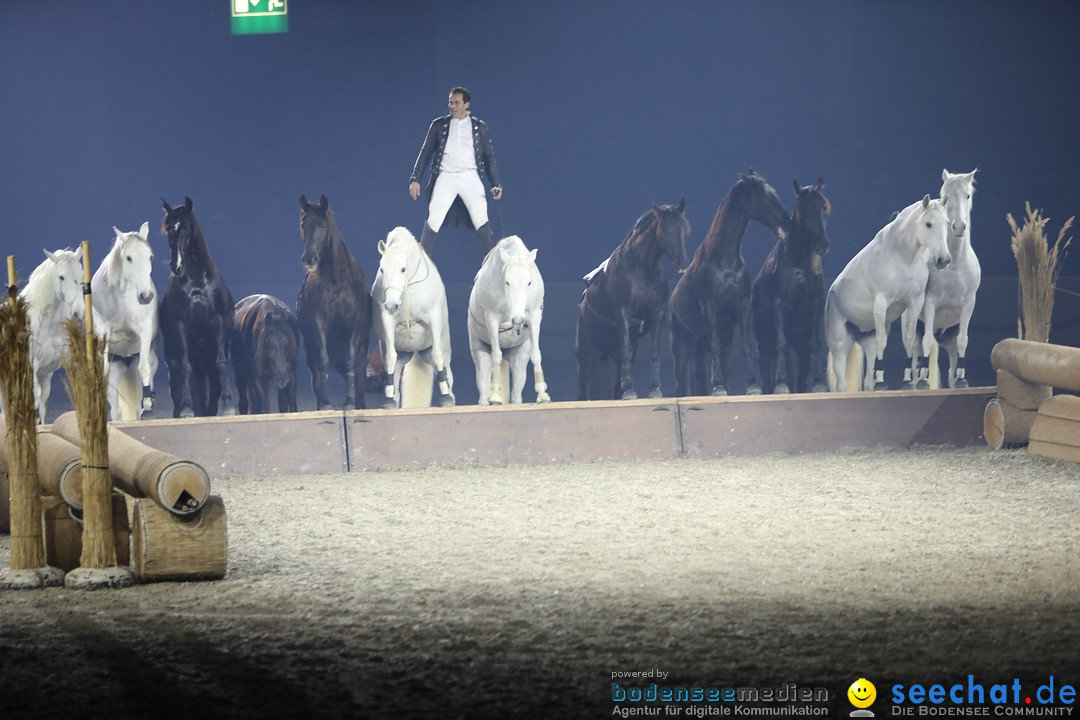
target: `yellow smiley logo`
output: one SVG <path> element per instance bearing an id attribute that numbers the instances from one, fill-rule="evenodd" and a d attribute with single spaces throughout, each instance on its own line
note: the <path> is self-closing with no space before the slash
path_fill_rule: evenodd
<path id="1" fill-rule="evenodd" d="M 852 705 L 857 708 L 866 708 L 872 705 L 876 698 L 876 688 L 872 683 L 864 678 L 861 678 L 852 683 L 847 692 L 848 698 Z"/>

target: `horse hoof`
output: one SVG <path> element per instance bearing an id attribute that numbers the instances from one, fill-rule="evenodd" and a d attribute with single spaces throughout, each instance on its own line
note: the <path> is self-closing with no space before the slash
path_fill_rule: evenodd
<path id="1" fill-rule="evenodd" d="M 914 384 L 910 381 L 905 381 L 901 383 L 900 390 L 911 390 L 915 389 Z M 876 385 L 874 389 L 877 389 Z"/>
<path id="2" fill-rule="evenodd" d="M 179 417 L 182 418 L 194 418 L 195 415 L 192 409 L 188 408 L 181 411 Z"/>
<path id="3" fill-rule="evenodd" d="M 345 403 L 343 407 L 344 412 L 345 411 L 352 411 L 357 409 L 355 403 Z"/>
<path id="4" fill-rule="evenodd" d="M 382 405 L 382 409 L 397 409 L 397 404 L 395 400 L 387 398 L 384 401 Z"/>
<path id="5" fill-rule="evenodd" d="M 544 393 L 538 394 L 536 402 L 540 404 L 550 403 L 550 396 L 546 392 Z"/>
<path id="6" fill-rule="evenodd" d="M 639 399 L 635 391 L 631 389 L 624 392 L 621 397 L 622 400 L 632 400 Z"/>
<path id="7" fill-rule="evenodd" d="M 885 391 L 889 389 L 887 383 L 883 382 L 877 382 L 874 386 L 874 391 Z"/>
<path id="8" fill-rule="evenodd" d="M 811 388 L 811 392 L 818 393 L 827 392 L 828 390 L 826 385 L 819 382 L 814 384 Z"/>
<path id="9" fill-rule="evenodd" d="M 955 381 L 954 388 L 969 388 L 969 383 L 965 378 L 961 378 Z"/>
<path id="10" fill-rule="evenodd" d="M 925 380 L 919 380 L 915 387 L 918 390 L 929 390 L 931 385 Z"/>
<path id="11" fill-rule="evenodd" d="M 495 398 L 491 398 L 487 404 L 494 406 L 502 406 L 503 404 L 502 400 Z M 445 400 L 443 404 L 445 407 Z"/>
<path id="12" fill-rule="evenodd" d="M 762 393 L 761 387 L 755 384 L 747 387 L 746 395 L 761 395 Z"/>
<path id="13" fill-rule="evenodd" d="M 663 397 L 662 390 L 658 387 L 651 387 L 647 396 L 649 398 L 654 399 Z"/>
<path id="14" fill-rule="evenodd" d="M 712 390 L 711 395 L 715 397 L 725 397 L 729 394 L 724 387 L 717 387 Z"/>
<path id="15" fill-rule="evenodd" d="M 451 396 L 446 396 L 440 400 L 439 405 L 442 407 L 451 407 L 455 406 L 455 399 Z"/>
<path id="16" fill-rule="evenodd" d="M 786 383 L 778 383 L 773 390 L 773 394 L 790 394 L 790 389 Z"/>

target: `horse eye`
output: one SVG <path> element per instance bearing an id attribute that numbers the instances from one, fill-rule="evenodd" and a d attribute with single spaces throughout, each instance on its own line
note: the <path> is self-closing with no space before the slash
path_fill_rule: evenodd
<path id="1" fill-rule="evenodd" d="M 61 274 L 60 276 L 59 274 L 59 279 L 62 283 L 65 279 L 65 276 Z"/>
<path id="2" fill-rule="evenodd" d="M 932 222 L 928 221 L 926 223 L 926 227 L 928 228 L 932 228 L 933 226 Z"/>
<path id="3" fill-rule="evenodd" d="M 129 262 L 133 262 L 133 260 L 132 256 L 128 255 L 127 257 L 126 255 L 126 260 Z"/>

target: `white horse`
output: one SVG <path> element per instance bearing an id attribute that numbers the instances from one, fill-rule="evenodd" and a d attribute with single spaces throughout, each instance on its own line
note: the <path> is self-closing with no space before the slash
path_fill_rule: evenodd
<path id="1" fill-rule="evenodd" d="M 153 252 L 148 241 L 149 223 L 145 221 L 138 232 L 123 232 L 114 227 L 115 239 L 113 246 L 96 271 L 91 284 L 93 302 L 94 332 L 105 339 L 105 350 L 109 368 L 107 396 L 111 420 L 141 419 L 143 413 L 153 409 L 153 381 L 158 365 L 157 349 L 158 321 L 157 293 L 151 277 Z M 131 366 L 137 358 L 137 367 Z"/>
<path id="2" fill-rule="evenodd" d="M 34 391 L 38 422 L 45 424 L 53 374 L 61 367 L 61 358 L 68 348 L 67 335 L 63 325 L 67 319 L 83 320 L 85 316 L 85 303 L 82 290 L 83 270 L 80 253 L 67 249 L 50 252 L 45 249 L 46 260 L 35 268 L 20 295 L 26 302 L 30 325 L 30 356 L 34 374 Z"/>
<path id="3" fill-rule="evenodd" d="M 829 350 L 829 377 L 831 390 L 847 391 L 848 380 L 846 374 L 849 353 L 857 341 L 866 358 L 875 357 L 873 366 L 867 361 L 863 389 L 885 390 L 883 357 L 889 328 L 894 321 L 910 308 L 902 323 L 902 337 L 908 357 L 913 357 L 916 351 L 916 321 L 922 310 L 930 267 L 945 268 L 951 261 L 947 240 L 948 220 L 946 213 L 947 198 L 932 200 L 928 194 L 922 200 L 905 208 L 888 224 L 850 261 L 833 282 L 828 292 L 825 307 L 825 332 Z M 904 384 L 910 386 L 912 370 L 909 366 L 904 373 Z"/>
<path id="4" fill-rule="evenodd" d="M 539 335 L 543 311 L 544 291 L 543 279 L 535 262 L 537 249 L 529 250 L 517 235 L 502 239 L 488 254 L 475 277 L 468 308 L 468 330 L 470 349 L 476 370 L 479 405 L 503 404 L 504 348 L 508 357 L 510 388 L 510 403 L 521 404 L 527 365 L 531 361 L 533 366 L 534 384 L 538 403 L 550 402 L 542 368 Z"/>
<path id="5" fill-rule="evenodd" d="M 388 378 L 385 388 L 384 407 L 401 407 L 401 376 L 406 363 L 414 352 L 433 369 L 439 395 L 439 403 L 444 406 L 454 406 L 453 377 L 450 365 L 451 347 L 445 287 L 434 263 L 409 231 L 403 227 L 396 227 L 377 245 L 381 255 L 380 264 L 372 286 L 371 295 L 375 308 L 374 328 L 380 343 Z"/>
<path id="6" fill-rule="evenodd" d="M 946 348 L 950 360 L 948 383 L 950 387 L 968 387 L 965 375 L 965 358 L 969 335 L 969 326 L 981 280 L 981 267 L 970 241 L 970 217 L 973 201 L 975 169 L 969 173 L 952 173 L 943 168 L 940 197 L 945 200 L 950 229 L 948 245 L 952 261 L 945 269 L 930 268 L 924 303 L 920 319 L 924 330 L 920 339 L 924 356 L 929 356 L 930 370 L 928 387 L 937 384 L 937 340 Z"/>

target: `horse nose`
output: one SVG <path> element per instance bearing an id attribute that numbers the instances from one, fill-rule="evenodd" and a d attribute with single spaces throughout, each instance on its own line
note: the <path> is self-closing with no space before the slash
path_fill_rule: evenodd
<path id="1" fill-rule="evenodd" d="M 390 313 L 394 313 L 397 311 L 399 304 L 398 302 L 393 300 L 387 299 L 384 303 L 383 307 L 386 311 Z"/>
<path id="2" fill-rule="evenodd" d="M 959 222 L 953 224 L 953 232 L 956 237 L 961 237 L 965 234 L 967 230 L 965 222 Z"/>
<path id="3" fill-rule="evenodd" d="M 141 305 L 145 305 L 149 304 L 154 301 L 155 295 L 153 292 L 140 292 L 138 295 L 138 300 Z"/>
<path id="4" fill-rule="evenodd" d="M 938 256 L 936 262 L 936 266 L 939 270 L 943 269 L 949 265 L 951 261 L 951 257 L 947 254 Z"/>

